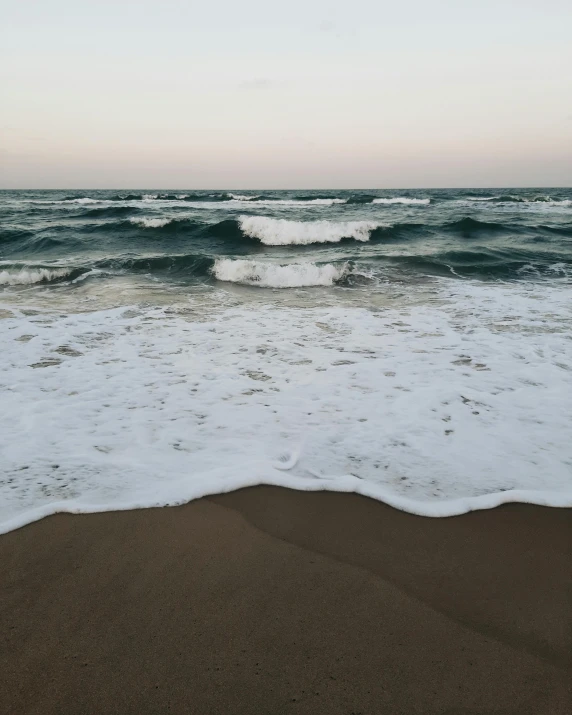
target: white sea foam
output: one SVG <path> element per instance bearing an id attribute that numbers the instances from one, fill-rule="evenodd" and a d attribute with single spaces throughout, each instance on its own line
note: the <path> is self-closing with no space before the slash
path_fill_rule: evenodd
<path id="1" fill-rule="evenodd" d="M 239 222 L 242 232 L 246 235 L 259 240 L 266 245 L 288 245 L 338 242 L 345 238 L 352 238 L 359 241 L 369 241 L 371 231 L 382 225 L 378 222 L 366 221 L 345 221 L 337 222 L 324 220 L 307 222 L 273 218 L 261 216 L 244 216 L 239 216 Z"/>
<path id="2" fill-rule="evenodd" d="M 427 198 L 421 199 L 401 197 L 396 197 L 394 198 L 379 198 L 373 199 L 372 203 L 377 204 L 394 204 L 417 205 L 426 205 L 430 204 L 431 199 Z"/>
<path id="3" fill-rule="evenodd" d="M 103 201 L 87 197 L 85 198 L 68 199 L 57 201 L 42 201 L 41 203 L 66 204 L 80 204 L 80 205 L 101 203 Z"/>
<path id="4" fill-rule="evenodd" d="M 68 205 L 71 210 L 79 204 L 97 204 L 103 207 L 129 206 L 135 208 L 147 208 L 150 204 L 154 207 L 164 207 L 173 208 L 179 207 L 214 210 L 219 209 L 230 209 L 243 210 L 246 204 L 261 207 L 291 208 L 300 207 L 317 208 L 347 203 L 345 199 L 314 199 L 310 200 L 268 199 L 262 200 L 230 199 L 218 201 L 185 200 L 183 195 L 177 195 L 177 200 L 171 199 L 162 199 L 159 195 L 147 194 L 138 199 L 134 198 L 120 200 L 114 199 L 73 199 L 57 201 L 39 200 L 29 200 L 30 203 L 46 205 Z"/>
<path id="5" fill-rule="evenodd" d="M 25 268 L 4 270 L 0 270 L 0 286 L 5 286 L 28 285 L 55 280 L 66 276 L 70 273 L 70 269 L 60 268 L 31 268 Z"/>
<path id="6" fill-rule="evenodd" d="M 222 309 L 199 314 L 199 321 L 166 309 L 113 310 L 73 315 L 27 315 L 0 320 L 0 390 L 0 531 L 7 531 L 57 511 L 87 512 L 178 504 L 205 495 L 263 483 L 308 490 L 354 491 L 420 515 L 446 516 L 514 501 L 572 507 L 572 356 L 569 337 L 572 324 L 571 288 L 444 281 L 437 301 L 374 312 L 354 307 L 297 309 L 276 306 Z"/>
<path id="7" fill-rule="evenodd" d="M 255 202 L 256 206 L 265 206 L 270 207 L 275 206 L 282 207 L 291 206 L 289 207 L 312 206 L 331 206 L 337 204 L 343 204 L 347 203 L 347 199 L 331 198 L 318 198 L 314 199 L 303 200 L 297 199 L 268 199 L 258 200 Z M 233 199 L 227 202 L 216 202 L 216 205 L 228 206 L 230 204 L 239 204 L 245 201 L 245 199 Z"/>
<path id="8" fill-rule="evenodd" d="M 169 218 L 159 218 L 137 217 L 133 217 L 129 219 L 130 223 L 147 228 L 160 228 L 165 226 L 172 222 L 173 219 Z"/>
<path id="9" fill-rule="evenodd" d="M 274 288 L 290 288 L 310 286 L 331 286 L 345 275 L 347 271 L 347 264 L 337 265 L 330 264 L 318 265 L 312 262 L 281 265 L 265 262 L 239 259 L 235 260 L 227 259 L 217 259 L 213 268 L 213 274 L 218 280 L 242 284 Z"/>
<path id="10" fill-rule="evenodd" d="M 503 196 L 477 197 L 467 197 L 464 199 L 460 199 L 460 201 L 478 202 L 495 202 L 499 204 L 507 204 L 511 206 L 526 206 L 527 208 L 536 207 L 541 210 L 543 206 L 564 207 L 568 207 L 572 206 L 572 200 L 568 199 L 553 199 L 549 197 L 529 199 L 523 197 L 509 198 L 503 198 Z"/>
<path id="11" fill-rule="evenodd" d="M 248 196 L 250 195 L 244 195 L 229 193 L 228 195 L 231 199 L 239 201 L 250 201 L 254 200 L 258 198 L 258 195 Z"/>

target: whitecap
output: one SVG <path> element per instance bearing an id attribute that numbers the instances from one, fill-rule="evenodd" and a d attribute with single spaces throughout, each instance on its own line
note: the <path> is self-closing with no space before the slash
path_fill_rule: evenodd
<path id="1" fill-rule="evenodd" d="M 43 282 L 47 282 L 67 276 L 72 271 L 64 268 L 37 268 L 30 267 L 24 268 L 0 271 L 0 286 L 30 285 Z"/>
<path id="2" fill-rule="evenodd" d="M 128 220 L 131 224 L 140 226 L 146 228 L 160 228 L 165 226 L 172 222 L 173 219 L 169 218 L 159 218 L 137 217 L 133 217 Z"/>
<path id="3" fill-rule="evenodd" d="M 366 221 L 344 221 L 338 222 L 325 220 L 305 222 L 259 216 L 244 216 L 239 216 L 239 224 L 242 231 L 245 235 L 259 240 L 266 245 L 300 245 L 318 243 L 338 242 L 345 238 L 351 238 L 364 242 L 369 240 L 372 231 L 382 225 L 378 222 Z"/>
<path id="4" fill-rule="evenodd" d="M 312 262 L 281 265 L 266 262 L 238 259 L 217 259 L 212 270 L 213 274 L 218 280 L 248 285 L 273 288 L 287 288 L 317 286 L 330 286 L 341 279 L 346 275 L 348 268 L 347 264 L 338 265 L 330 264 L 318 265 Z"/>
<path id="5" fill-rule="evenodd" d="M 397 197 L 392 198 L 379 198 L 373 199 L 372 204 L 394 204 L 417 205 L 429 205 L 431 200 L 429 198 L 419 199 L 415 198 Z"/>

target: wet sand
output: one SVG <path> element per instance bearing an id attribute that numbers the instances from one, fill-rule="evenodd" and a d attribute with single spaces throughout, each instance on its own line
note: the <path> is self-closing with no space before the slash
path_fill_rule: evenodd
<path id="1" fill-rule="evenodd" d="M 1 713 L 120 713 L 275 714 L 348 715 L 474 713 L 557 715 L 572 711 L 572 511 L 515 504 L 447 519 L 430 519 L 409 515 L 355 494 L 303 493 L 272 487 L 256 487 L 171 508 L 86 515 L 56 515 L 0 537 Z"/>

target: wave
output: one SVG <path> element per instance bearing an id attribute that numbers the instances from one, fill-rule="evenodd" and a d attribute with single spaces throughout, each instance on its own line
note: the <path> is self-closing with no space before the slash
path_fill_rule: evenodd
<path id="1" fill-rule="evenodd" d="M 166 218 L 133 217 L 129 219 L 130 223 L 134 225 L 141 226 L 145 228 L 162 228 L 174 221 L 174 219 Z"/>
<path id="2" fill-rule="evenodd" d="M 526 278 L 559 277 L 572 277 L 572 259 L 559 253 L 551 252 L 538 252 L 514 249 L 494 249 L 479 248 L 474 250 L 453 250 L 436 252 L 432 254 L 412 254 L 380 256 L 382 263 L 387 262 L 410 272 L 441 276 L 453 276 L 469 278 L 516 280 Z"/>
<path id="3" fill-rule="evenodd" d="M 449 241 L 455 236 L 464 239 L 501 240 L 505 237 L 512 242 L 519 235 L 528 243 L 555 242 L 557 236 L 572 238 L 572 223 L 567 222 L 551 225 L 533 225 L 522 222 L 500 222 L 479 220 L 469 216 L 445 223 L 405 222 L 392 223 L 367 220 L 344 221 L 326 220 L 300 221 L 260 215 L 243 215 L 214 222 L 197 220 L 196 215 L 140 215 L 137 208 L 118 206 L 89 208 L 73 219 L 73 225 L 63 220 L 59 223 L 44 223 L 36 231 L 12 226 L 0 230 L 0 243 L 6 255 L 22 256 L 63 251 L 68 256 L 70 251 L 91 250 L 94 235 L 108 246 L 128 246 L 132 250 L 147 238 L 169 240 L 172 251 L 174 239 L 182 244 L 191 238 L 204 244 L 206 249 L 224 250 L 231 242 L 237 246 L 232 251 L 253 249 L 252 238 L 267 246 L 301 246 L 315 244 L 337 243 L 345 239 L 376 242 L 416 241 L 423 238 L 434 241 L 445 239 Z M 75 223 L 77 217 L 85 219 L 84 223 Z"/>
<path id="4" fill-rule="evenodd" d="M 256 199 L 256 205 L 273 206 L 275 205 L 280 206 L 305 206 L 309 205 L 320 206 L 331 206 L 337 204 L 344 204 L 348 202 L 344 199 L 338 198 L 312 198 L 308 199 Z"/>
<path id="5" fill-rule="evenodd" d="M 15 241 L 28 240 L 34 237 L 34 232 L 30 230 L 26 229 L 18 228 L 0 228 L 0 243 L 9 243 Z"/>
<path id="6" fill-rule="evenodd" d="M 562 252 L 512 248 L 477 247 L 471 250 L 437 250 L 429 253 L 430 244 L 423 244 L 420 251 L 414 252 L 405 247 L 387 252 L 364 255 L 347 253 L 332 260 L 323 262 L 274 263 L 269 261 L 223 255 L 213 255 L 212 251 L 191 253 L 156 253 L 148 255 L 122 254 L 99 259 L 84 259 L 81 263 L 67 266 L 14 263 L 0 263 L 0 286 L 8 287 L 60 282 L 73 283 L 89 277 L 107 277 L 129 273 L 134 273 L 175 278 L 179 280 L 197 279 L 201 281 L 211 278 L 225 282 L 270 288 L 292 288 L 340 285 L 350 287 L 381 280 L 401 281 L 412 276 L 435 276 L 519 281 L 523 280 L 572 278 L 572 255 Z"/>
<path id="7" fill-rule="evenodd" d="M 215 194 L 195 193 L 178 194 L 170 193 L 136 194 L 121 194 L 109 196 L 93 197 L 68 197 L 58 200 L 38 200 L 33 203 L 60 205 L 65 204 L 93 204 L 111 202 L 141 202 L 145 203 L 178 202 L 212 205 L 222 208 L 226 205 L 254 204 L 268 206 L 328 206 L 348 204 L 411 205 L 425 206 L 431 203 L 431 198 L 391 197 L 377 197 L 371 194 L 358 194 L 345 198 L 320 194 L 303 194 L 290 197 L 279 197 L 266 194 L 241 194 L 229 192 Z"/>
<path id="8" fill-rule="evenodd" d="M 376 196 L 371 194 L 355 194 L 350 196 L 347 200 L 347 204 L 351 205 L 356 204 L 360 205 L 361 204 L 371 204 Z"/>
<path id="9" fill-rule="evenodd" d="M 369 221 L 356 221 L 336 222 L 323 220 L 306 222 L 258 216 L 248 216 L 242 215 L 238 220 L 240 228 L 244 235 L 260 240 L 263 244 L 276 246 L 283 245 L 304 245 L 316 243 L 331 243 L 351 238 L 364 242 L 369 240 L 371 232 L 382 225 L 378 223 Z"/>
<path id="10" fill-rule="evenodd" d="M 230 193 L 228 195 L 230 199 L 241 201 L 254 201 L 261 197 L 258 195 L 251 196 L 247 195 L 243 195 Z"/>
<path id="11" fill-rule="evenodd" d="M 19 286 L 56 281 L 69 276 L 73 273 L 73 269 L 66 268 L 28 267 L 17 267 L 0 270 L 0 286 Z"/>
<path id="12" fill-rule="evenodd" d="M 45 203 L 58 205 L 59 204 L 79 204 L 83 205 L 92 204 L 103 203 L 101 202 L 109 199 L 96 199 L 88 197 L 83 198 L 72 198 L 53 201 L 39 201 L 36 203 Z"/>
<path id="13" fill-rule="evenodd" d="M 101 259 L 93 263 L 89 268 L 107 271 L 132 271 L 142 273 L 162 273 L 196 275 L 204 277 L 208 276 L 214 263 L 214 259 L 201 254 L 156 254 L 145 256 L 129 256 L 125 255 Z M 88 270 L 87 266 L 84 270 Z"/>
<path id="14" fill-rule="evenodd" d="M 500 223 L 483 221 L 468 217 L 452 222 L 444 224 L 442 227 L 436 226 L 436 228 L 442 228 L 442 230 L 449 232 L 457 233 L 465 237 L 470 237 L 477 234 L 486 233 L 508 233 L 520 230 L 517 226 L 506 226 Z"/>
<path id="15" fill-rule="evenodd" d="M 396 197 L 392 198 L 374 198 L 370 203 L 377 204 L 387 204 L 389 205 L 394 204 L 417 205 L 428 205 L 432 202 L 430 198 L 425 198 L 421 199 L 402 197 Z"/>
<path id="16" fill-rule="evenodd" d="M 479 202 L 504 203 L 514 203 L 523 204 L 538 203 L 554 205 L 572 206 L 572 200 L 568 199 L 554 199 L 549 196 L 538 196 L 531 198 L 506 194 L 508 195 L 503 195 L 483 197 L 466 197 L 466 201 Z"/>
<path id="17" fill-rule="evenodd" d="M 138 195 L 130 195 L 126 197 L 120 195 L 112 197 L 111 200 L 140 200 L 148 202 L 153 201 L 175 201 L 198 202 L 216 202 L 239 201 L 255 201 L 263 197 L 259 194 L 251 195 L 241 194 L 237 194 L 229 192 L 217 193 L 192 192 L 176 193 L 167 193 L 160 192 Z"/>
<path id="18" fill-rule="evenodd" d="M 216 259 L 212 272 L 219 281 L 273 288 L 287 288 L 321 286 L 330 286 L 344 278 L 348 271 L 348 264 L 346 263 L 340 265 L 330 264 L 319 265 L 313 262 L 282 265 L 248 260 Z"/>
<path id="19" fill-rule="evenodd" d="M 74 218 L 106 218 L 121 217 L 135 213 L 140 210 L 132 206 L 111 206 L 109 207 L 99 207 L 87 210 L 79 214 L 74 214 Z"/>

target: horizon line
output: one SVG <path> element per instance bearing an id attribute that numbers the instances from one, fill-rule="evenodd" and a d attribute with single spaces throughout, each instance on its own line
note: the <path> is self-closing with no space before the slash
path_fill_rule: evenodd
<path id="1" fill-rule="evenodd" d="M 503 186 L 483 185 L 449 186 L 439 186 L 429 187 L 425 186 L 411 187 L 376 187 L 343 187 L 332 188 L 318 187 L 309 188 L 299 187 L 280 188 L 242 187 L 234 187 L 228 186 L 215 188 L 211 187 L 200 188 L 178 187 L 160 187 L 156 186 L 146 187 L 125 186 L 121 187 L 111 186 L 103 188 L 91 187 L 10 187 L 0 187 L 0 191 L 126 191 L 130 190 L 135 191 L 266 191 L 326 191 L 330 192 L 337 191 L 435 191 L 480 189 L 501 190 L 514 189 L 521 190 L 568 189 L 572 190 L 572 185 L 507 185 Z"/>

